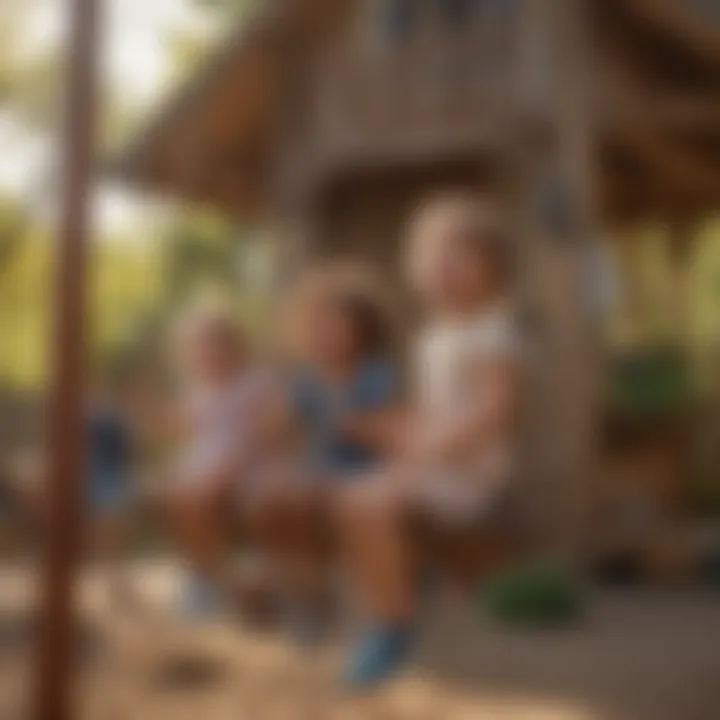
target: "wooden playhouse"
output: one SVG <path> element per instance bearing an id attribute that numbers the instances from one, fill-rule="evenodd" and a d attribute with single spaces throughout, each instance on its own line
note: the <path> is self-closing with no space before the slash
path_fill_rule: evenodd
<path id="1" fill-rule="evenodd" d="M 584 544 L 596 486 L 601 352 L 592 294 L 591 260 L 596 239 L 614 227 L 651 217 L 666 224 L 680 275 L 685 271 L 695 222 L 720 206 L 720 10 L 717 2 L 698 0 L 262 0 L 254 13 L 121 153 L 116 171 L 133 185 L 272 226 L 285 272 L 321 255 L 349 254 L 375 261 L 393 278 L 401 226 L 414 204 L 430 192 L 451 188 L 476 188 L 500 194 L 517 210 L 523 291 L 531 352 L 524 431 L 526 478 L 549 536 Z"/>

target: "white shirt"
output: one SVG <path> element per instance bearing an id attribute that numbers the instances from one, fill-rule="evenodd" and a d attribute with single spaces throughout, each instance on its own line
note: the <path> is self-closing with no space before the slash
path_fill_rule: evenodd
<path id="1" fill-rule="evenodd" d="M 462 416 L 468 409 L 474 412 L 476 404 L 491 396 L 494 388 L 478 386 L 484 380 L 477 370 L 484 360 L 517 362 L 519 351 L 519 339 L 510 309 L 503 305 L 498 305 L 465 319 L 432 325 L 422 334 L 417 351 L 417 375 L 419 400 L 425 431 L 431 433 L 445 421 Z M 514 440 L 504 432 L 495 438 L 485 438 L 483 443 L 454 459 L 447 458 L 439 467 L 429 468 L 424 491 L 433 504 L 454 516 L 474 515 L 483 507 L 489 507 L 509 480 L 514 456 Z"/>
<path id="2" fill-rule="evenodd" d="M 519 351 L 519 341 L 511 311 L 506 305 L 499 305 L 467 318 L 451 322 L 437 323 L 429 327 L 421 336 L 417 353 L 417 374 L 419 399 L 423 409 L 437 412 L 455 411 L 467 403 L 469 399 L 477 401 L 478 390 L 468 393 L 468 382 L 477 381 L 469 376 L 483 360 L 506 360 L 513 363 L 517 358 Z"/>

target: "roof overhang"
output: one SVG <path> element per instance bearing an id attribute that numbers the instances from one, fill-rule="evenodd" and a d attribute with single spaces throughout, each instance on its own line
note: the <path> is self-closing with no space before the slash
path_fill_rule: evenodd
<path id="1" fill-rule="evenodd" d="M 589 0 L 594 14 L 600 99 L 597 116 L 602 179 L 607 209 L 613 214 L 694 213 L 720 208 L 720 22 L 717 17 L 704 18 L 689 0 Z M 264 0 L 257 13 L 227 40 L 199 72 L 124 149 L 114 165 L 115 175 L 135 185 L 196 203 L 207 203 L 230 213 L 258 217 L 268 212 L 274 156 L 278 146 L 275 130 L 287 61 L 283 48 L 322 14 L 324 0 Z M 701 8 L 703 0 L 691 0 Z"/>

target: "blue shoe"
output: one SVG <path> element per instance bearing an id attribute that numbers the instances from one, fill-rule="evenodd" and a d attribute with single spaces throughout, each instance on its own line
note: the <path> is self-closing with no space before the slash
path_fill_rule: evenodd
<path id="1" fill-rule="evenodd" d="M 185 583 L 180 600 L 180 608 L 184 616 L 194 620 L 201 620 L 218 615 L 222 610 L 224 605 L 222 596 L 216 585 L 199 575 L 191 575 Z"/>
<path id="2" fill-rule="evenodd" d="M 354 650 L 345 674 L 345 681 L 351 687 L 357 689 L 369 689 L 381 683 L 400 669 L 405 664 L 409 657 L 413 646 L 414 634 L 409 625 L 399 625 L 383 628 L 379 628 L 368 633 L 359 643 Z"/>

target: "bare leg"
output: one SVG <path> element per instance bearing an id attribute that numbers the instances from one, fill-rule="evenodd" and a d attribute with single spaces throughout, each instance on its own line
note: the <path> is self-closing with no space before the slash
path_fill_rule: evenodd
<path id="1" fill-rule="evenodd" d="M 221 574 L 222 564 L 228 544 L 226 529 L 222 520 L 218 517 L 219 495 L 221 491 L 216 487 L 183 488 L 172 493 L 165 503 L 166 516 L 171 532 L 183 555 L 197 572 L 210 577 Z"/>
<path id="2" fill-rule="evenodd" d="M 406 499 L 394 478 L 387 475 L 362 481 L 345 489 L 340 498 L 340 530 L 343 536 L 346 555 L 357 586 L 373 617 L 382 623 L 392 625 L 409 622 L 414 609 L 414 581 L 415 558 L 407 524 L 408 515 Z"/>
<path id="3" fill-rule="evenodd" d="M 126 569 L 124 554 L 128 536 L 128 522 L 126 516 L 118 514 L 100 518 L 92 522 L 91 531 L 91 552 L 93 557 L 102 564 L 102 570 L 105 577 L 109 602 L 119 607 L 127 608 L 135 604 L 136 599 L 131 589 L 130 579 Z"/>
<path id="4" fill-rule="evenodd" d="M 326 556 L 322 508 L 320 496 L 308 488 L 280 487 L 269 493 L 259 502 L 251 521 L 255 541 L 269 553 L 283 583 L 297 599 L 316 598 L 323 588 Z"/>
<path id="5" fill-rule="evenodd" d="M 408 525 L 409 494 L 405 492 L 399 478 L 387 474 L 366 479 L 346 489 L 341 495 L 339 516 L 346 554 L 355 582 L 375 624 L 372 628 L 361 635 L 351 654 L 345 670 L 345 681 L 355 688 L 366 688 L 376 685 L 398 670 L 408 659 L 413 646 L 414 580 L 415 557 Z"/>

